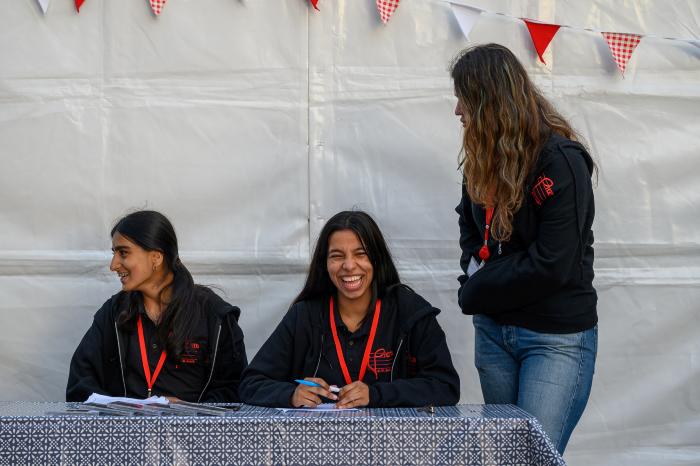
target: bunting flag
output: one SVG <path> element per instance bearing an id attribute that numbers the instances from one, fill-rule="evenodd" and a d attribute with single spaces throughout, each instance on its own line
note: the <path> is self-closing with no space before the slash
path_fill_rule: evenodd
<path id="1" fill-rule="evenodd" d="M 554 36 L 561 26 L 559 25 L 544 23 L 526 19 L 521 19 L 524 21 L 529 31 L 532 41 L 540 60 L 544 64 L 546 64 L 543 55 Z"/>
<path id="2" fill-rule="evenodd" d="M 608 44 L 614 59 L 624 77 L 626 66 L 636 47 L 641 40 L 642 36 L 637 34 L 618 33 L 610 32 L 602 32 L 602 34 Z"/>
<path id="3" fill-rule="evenodd" d="M 152 10 L 155 15 L 160 15 L 161 12 L 167 0 L 150 0 L 150 5 Z"/>
<path id="4" fill-rule="evenodd" d="M 47 12 L 48 7 L 49 3 L 49 0 L 38 0 L 38 2 L 44 14 L 48 13 Z"/>
<path id="5" fill-rule="evenodd" d="M 75 5 L 78 12 L 79 12 L 81 7 L 83 4 L 85 0 L 75 0 Z"/>
<path id="6" fill-rule="evenodd" d="M 385 24 L 387 23 L 394 12 L 398 7 L 400 0 L 376 0 L 376 4 L 378 12 L 379 12 L 381 21 Z"/>
<path id="7" fill-rule="evenodd" d="M 451 3 L 453 13 L 458 22 L 464 36 L 467 40 L 472 29 L 478 21 L 481 15 L 482 10 L 462 4 Z"/>
<path id="8" fill-rule="evenodd" d="M 315 10 L 320 11 L 318 7 L 317 6 L 319 0 L 310 0 L 311 3 Z"/>

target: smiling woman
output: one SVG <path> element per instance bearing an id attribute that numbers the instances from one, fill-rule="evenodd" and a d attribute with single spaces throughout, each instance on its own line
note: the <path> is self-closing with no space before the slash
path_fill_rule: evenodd
<path id="1" fill-rule="evenodd" d="M 405 285 L 401 284 L 389 250 L 378 226 L 368 214 L 360 211 L 345 211 L 335 215 L 323 227 L 315 248 L 305 285 L 286 315 L 243 374 L 240 390 L 242 400 L 249 404 L 283 407 L 315 407 L 325 400 L 331 400 L 340 408 L 445 405 L 455 404 L 459 397 L 459 378 L 452 364 L 444 333 L 436 319 L 439 311 Z M 308 382 L 296 385 L 293 381 L 302 379 Z M 336 396 L 332 386 L 342 387 Z"/>
<path id="2" fill-rule="evenodd" d="M 210 401 L 223 402 L 238 401 L 237 387 L 240 375 L 247 362 L 242 332 L 237 323 L 240 310 L 224 301 L 208 288 L 194 284 L 191 274 L 179 259 L 177 240 L 174 229 L 166 217 L 156 211 L 137 211 L 119 220 L 111 231 L 113 257 L 109 267 L 120 279 L 122 291 L 110 298 L 95 315 L 93 323 L 76 350 L 71 362 L 66 397 L 67 401 L 84 401 L 91 393 L 142 398 L 155 394 L 191 401 Z"/>

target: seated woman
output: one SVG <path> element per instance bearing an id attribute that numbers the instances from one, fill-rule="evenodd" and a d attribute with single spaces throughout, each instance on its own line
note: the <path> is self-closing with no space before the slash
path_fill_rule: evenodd
<path id="1" fill-rule="evenodd" d="M 94 316 L 94 321 L 73 355 L 66 393 L 66 401 L 83 401 L 92 393 L 140 398 L 156 395 L 193 402 L 232 402 L 240 400 L 237 392 L 240 375 L 247 363 L 242 332 L 237 323 L 240 310 L 224 301 L 208 288 L 194 284 L 191 274 L 179 259 L 177 240 L 173 227 L 166 217 L 156 211 L 139 211 L 128 215 L 117 222 L 111 232 L 113 257 L 109 268 L 118 275 L 122 285 L 122 291 L 110 298 Z"/>
<path id="2" fill-rule="evenodd" d="M 345 211 L 335 215 L 323 227 L 313 255 L 305 286 L 283 319 L 244 372 L 240 387 L 241 399 L 248 404 L 278 407 L 316 407 L 325 399 L 333 401 L 338 408 L 452 405 L 459 400 L 459 378 L 453 366 L 444 333 L 435 317 L 440 311 L 399 281 L 399 277 L 381 232 L 370 216 L 360 211 Z M 318 386 L 294 383 L 294 379 L 304 379 Z M 331 391 L 331 385 L 342 387 L 337 395 Z"/>

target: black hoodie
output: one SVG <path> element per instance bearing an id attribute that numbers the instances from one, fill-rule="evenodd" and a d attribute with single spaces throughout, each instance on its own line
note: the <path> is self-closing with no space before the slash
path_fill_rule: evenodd
<path id="1" fill-rule="evenodd" d="M 129 383 L 132 377 L 127 377 L 127 358 L 140 358 L 139 354 L 128 355 L 127 346 L 131 335 L 117 327 L 117 318 L 126 302 L 126 292 L 122 291 L 108 299 L 94 316 L 93 322 L 72 357 L 66 393 L 66 401 L 85 401 L 92 392 L 112 396 L 145 397 L 145 383 L 133 388 Z M 187 401 L 200 402 L 239 402 L 238 387 L 240 376 L 247 363 L 242 331 L 237 323 L 241 309 L 229 304 L 207 288 L 197 286 L 196 297 L 207 317 L 200 320 L 198 328 L 193 330 L 204 335 L 206 353 L 197 358 L 197 362 L 205 365 L 200 387 L 187 387 L 187 393 L 198 393 L 196 398 L 182 396 L 176 387 L 168 387 L 167 393 Z M 158 377 L 153 394 L 160 394 L 155 390 L 163 377 Z M 163 372 L 169 367 L 170 362 L 166 362 Z"/>
<path id="2" fill-rule="evenodd" d="M 462 200 L 455 210 L 459 214 L 461 257 L 460 263 L 465 274 L 459 277 L 460 285 L 458 297 L 459 304 L 464 314 L 487 314 L 502 325 L 514 325 L 546 333 L 573 333 L 589 329 L 597 323 L 597 295 L 593 285 L 593 234 L 594 202 L 591 179 L 593 164 L 591 157 L 581 145 L 558 135 L 552 135 L 541 152 L 535 167 L 528 181 L 522 207 L 514 214 L 511 240 L 501 244 L 489 238 L 490 258 L 482 268 L 468 277 L 468 266 L 472 257 L 477 258 L 484 239 L 485 209 L 472 203 L 464 187 Z"/>
<path id="3" fill-rule="evenodd" d="M 380 316 L 369 369 L 363 380 L 369 387 L 369 407 L 425 406 L 430 405 L 454 405 L 459 399 L 459 378 L 453 366 L 444 333 L 435 317 L 440 311 L 407 287 L 402 285 L 391 289 L 382 300 Z M 296 387 L 294 379 L 317 376 L 319 371 L 335 375 L 336 380 L 325 380 L 331 384 L 344 385 L 329 324 L 329 297 L 299 302 L 292 306 L 244 372 L 239 389 L 242 401 L 249 404 L 276 407 L 291 407 L 291 399 Z"/>

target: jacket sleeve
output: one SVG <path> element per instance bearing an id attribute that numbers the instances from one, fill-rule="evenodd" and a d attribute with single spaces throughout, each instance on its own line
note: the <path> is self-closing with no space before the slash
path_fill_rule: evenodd
<path id="1" fill-rule="evenodd" d="M 537 228 L 536 239 L 527 249 L 487 263 L 484 267 L 472 275 L 460 288 L 459 302 L 464 314 L 494 313 L 517 309 L 525 305 L 533 304 L 557 292 L 570 279 L 572 267 L 580 259 L 582 228 L 580 220 L 584 215 L 593 195 L 590 175 L 583 156 L 558 152 L 553 154 L 552 161 L 542 168 L 542 172 L 553 181 L 552 194 L 543 201 L 537 214 Z M 567 150 L 579 151 L 575 147 Z"/>
<path id="2" fill-rule="evenodd" d="M 216 356 L 214 372 L 209 388 L 200 401 L 220 403 L 241 401 L 238 393 L 241 375 L 247 364 L 247 358 L 245 350 L 243 333 L 232 314 L 228 314 L 222 321 L 219 348 L 220 353 Z"/>
<path id="3" fill-rule="evenodd" d="M 105 328 L 108 322 L 109 309 L 111 301 L 107 301 L 94 316 L 92 324 L 77 347 L 71 359 L 68 381 L 66 391 L 66 402 L 83 402 L 93 393 L 98 393 L 108 395 L 104 380 L 104 360 L 103 355 L 104 347 L 103 336 L 105 331 L 111 331 L 111 328 Z"/>
<path id="4" fill-rule="evenodd" d="M 292 307 L 257 353 L 243 374 L 240 386 L 240 396 L 243 402 L 252 405 L 275 407 L 291 407 L 291 398 L 296 388 L 293 382 L 293 366 L 295 338 L 302 337 L 295 332 L 298 315 L 298 309 Z"/>
<path id="5" fill-rule="evenodd" d="M 408 340 L 410 344 L 408 349 L 409 357 L 415 357 L 416 371 L 415 376 L 396 380 L 389 382 L 380 382 L 369 386 L 370 398 L 369 407 L 409 407 L 454 405 L 459 401 L 460 393 L 460 384 L 459 377 L 452 363 L 451 357 L 446 341 L 445 335 L 433 313 L 424 317 L 414 325 Z"/>
<path id="6" fill-rule="evenodd" d="M 466 187 L 462 183 L 462 198 L 455 210 L 459 216 L 458 220 L 460 233 L 460 238 L 459 242 L 461 250 L 460 266 L 464 273 L 458 277 L 460 285 L 466 282 L 468 277 L 467 272 L 469 263 L 472 257 L 476 257 L 483 241 L 472 214 L 470 200 L 466 192 Z"/>

